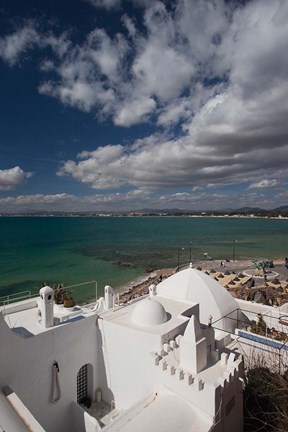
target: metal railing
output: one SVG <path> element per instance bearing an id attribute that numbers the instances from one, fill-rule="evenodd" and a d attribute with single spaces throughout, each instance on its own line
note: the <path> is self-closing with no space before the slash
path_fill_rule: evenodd
<path id="1" fill-rule="evenodd" d="M 20 292 L 3 296 L 0 296 L 0 307 L 2 306 L 6 306 L 12 303 L 14 303 L 18 301 L 26 300 L 37 297 L 39 296 L 39 292 L 34 294 L 32 294 L 30 290 Z M 64 286 L 60 288 L 57 289 L 60 290 L 64 290 L 62 291 L 73 289 L 77 287 L 90 284 L 95 284 L 95 301 L 97 301 L 98 297 L 98 288 L 97 281 L 95 280 L 94 280 L 86 282 L 72 285 L 68 286 Z"/>
<path id="2" fill-rule="evenodd" d="M 95 284 L 95 302 L 97 301 L 98 297 L 98 285 L 96 280 L 92 280 L 92 281 L 85 282 L 68 286 L 64 286 L 63 288 L 59 288 L 59 290 L 68 290 L 72 289 L 73 292 L 73 289 L 81 286 L 91 284 Z"/>
<path id="3" fill-rule="evenodd" d="M 13 294 L 10 294 L 5 296 L 1 296 L 0 299 L 0 306 L 4 306 L 9 304 L 12 303 L 23 300 L 30 299 L 33 297 L 39 296 L 37 295 L 39 294 L 32 295 L 30 290 L 26 290 L 28 291 L 24 291 Z"/>

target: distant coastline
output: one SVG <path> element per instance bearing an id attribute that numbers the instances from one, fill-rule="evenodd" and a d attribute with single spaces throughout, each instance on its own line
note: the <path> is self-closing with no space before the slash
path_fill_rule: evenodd
<path id="1" fill-rule="evenodd" d="M 193 211 L 177 209 L 132 211 L 114 212 L 93 211 L 75 212 L 59 212 L 51 211 L 29 212 L 13 213 L 15 212 L 0 212 L 0 217 L 184 217 L 205 218 L 209 217 L 216 218 L 255 218 L 278 219 L 288 219 L 288 206 L 284 206 L 279 208 L 267 210 L 261 209 L 245 208 L 234 210 L 222 210 L 214 211 L 210 210 L 204 211 Z"/>

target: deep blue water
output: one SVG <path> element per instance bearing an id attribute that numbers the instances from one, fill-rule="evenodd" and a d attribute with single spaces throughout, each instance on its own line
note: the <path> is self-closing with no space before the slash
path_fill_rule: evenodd
<path id="1" fill-rule="evenodd" d="M 214 258 L 232 259 L 234 240 L 238 240 L 235 246 L 235 259 L 264 257 L 271 258 L 283 258 L 288 255 L 288 220 L 236 218 L 125 217 L 97 217 L 93 218 L 75 217 L 0 217 L 1 258 L 0 263 L 1 276 L 0 283 L 0 296 L 29 289 L 36 293 L 44 282 L 50 284 L 63 282 L 66 286 L 97 279 L 99 294 L 107 283 L 116 288 L 144 273 L 148 269 L 176 266 L 178 260 L 178 248 L 185 248 L 179 252 L 179 263 L 189 262 L 190 245 L 193 262 L 203 259 L 205 253 Z M 90 295 L 95 291 L 95 286 L 82 288 L 81 296 Z"/>

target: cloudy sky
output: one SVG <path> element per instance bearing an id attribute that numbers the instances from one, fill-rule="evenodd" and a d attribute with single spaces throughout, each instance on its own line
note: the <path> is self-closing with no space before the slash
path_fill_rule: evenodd
<path id="1" fill-rule="evenodd" d="M 61 210 L 134 210 L 146 208 L 176 208 L 196 210 L 234 208 L 245 206 L 276 207 L 287 203 L 288 117 L 288 0 L 253 0 L 249 1 L 199 0 L 0 0 L 0 69 L 1 75 L 0 120 L 0 211 Z"/>

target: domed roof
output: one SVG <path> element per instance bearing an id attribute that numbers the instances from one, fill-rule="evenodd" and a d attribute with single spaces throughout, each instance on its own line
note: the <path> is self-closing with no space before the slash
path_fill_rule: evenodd
<path id="1" fill-rule="evenodd" d="M 155 300 L 150 298 L 148 298 L 139 302 L 136 306 L 132 314 L 131 318 L 134 323 L 140 326 L 153 326 L 161 324 L 167 321 L 167 315 L 165 310 L 162 304 Z"/>
<path id="2" fill-rule="evenodd" d="M 212 316 L 212 322 L 219 320 L 215 325 L 215 327 L 226 330 L 230 332 L 234 332 L 237 322 L 237 313 L 238 305 L 235 300 L 227 290 L 215 280 L 203 272 L 190 267 L 175 274 L 161 282 L 157 287 L 157 294 L 164 297 L 187 302 L 199 304 L 200 322 L 204 324 L 208 324 L 210 315 Z M 230 314 L 228 318 L 225 317 Z"/>

